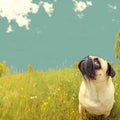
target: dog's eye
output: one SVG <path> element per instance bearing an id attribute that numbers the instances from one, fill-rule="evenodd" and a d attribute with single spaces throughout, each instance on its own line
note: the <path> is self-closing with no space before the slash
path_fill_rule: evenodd
<path id="1" fill-rule="evenodd" d="M 95 65 L 99 65 L 98 61 L 95 61 L 94 63 Z"/>
<path id="2" fill-rule="evenodd" d="M 101 68 L 100 63 L 98 59 L 99 58 L 95 58 L 94 60 L 94 64 L 96 69 L 100 69 Z"/>
<path id="3" fill-rule="evenodd" d="M 98 62 L 99 61 L 98 58 L 94 58 L 94 62 Z"/>
<path id="4" fill-rule="evenodd" d="M 98 59 L 99 58 L 95 58 L 94 60 L 94 64 L 99 65 L 100 65 L 100 63 Z"/>
<path id="5" fill-rule="evenodd" d="M 99 61 L 98 58 L 95 58 L 94 60 L 94 64 L 99 65 Z"/>

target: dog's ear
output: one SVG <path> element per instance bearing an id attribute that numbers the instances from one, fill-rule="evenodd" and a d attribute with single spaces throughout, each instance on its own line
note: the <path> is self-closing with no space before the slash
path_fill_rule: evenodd
<path id="1" fill-rule="evenodd" d="M 79 70 L 81 71 L 81 63 L 85 60 L 83 60 L 79 62 L 78 65 Z"/>
<path id="2" fill-rule="evenodd" d="M 79 70 L 80 70 L 81 62 L 79 62 L 78 65 Z"/>
<path id="3" fill-rule="evenodd" d="M 115 72 L 111 65 L 109 64 L 111 63 L 106 63 L 108 64 L 107 73 L 107 74 L 113 78 L 115 76 Z"/>

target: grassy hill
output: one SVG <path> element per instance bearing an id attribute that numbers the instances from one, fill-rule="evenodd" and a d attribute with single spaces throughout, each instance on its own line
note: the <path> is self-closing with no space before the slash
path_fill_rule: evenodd
<path id="1" fill-rule="evenodd" d="M 78 112 L 78 94 L 81 81 L 82 81 L 80 71 L 76 68 L 64 68 L 60 70 L 49 70 L 45 72 L 42 71 L 25 73 L 12 75 L 8 75 L 0 78 L 0 120 L 79 120 L 80 116 Z M 115 101 L 116 99 L 115 105 L 110 116 L 109 115 L 109 120 L 120 120 L 120 66 L 115 66 L 116 74 L 116 76 L 113 81 L 115 86 L 116 91 L 115 94 Z M 86 114 L 86 120 L 98 120 L 101 118 L 96 116 L 95 117 L 87 114 Z"/>

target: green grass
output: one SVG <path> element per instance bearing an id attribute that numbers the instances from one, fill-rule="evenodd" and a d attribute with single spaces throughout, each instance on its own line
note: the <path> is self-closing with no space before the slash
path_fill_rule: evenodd
<path id="1" fill-rule="evenodd" d="M 82 80 L 81 75 L 78 69 L 74 68 L 64 68 L 60 70 L 49 70 L 46 72 L 38 71 L 40 72 L 35 72 L 19 74 L 6 76 L 0 78 L 0 120 L 80 120 L 80 116 L 78 110 L 78 95 L 80 84 Z M 115 69 L 117 74 L 113 81 L 115 86 L 116 91 L 115 94 L 115 101 L 116 99 L 115 105 L 109 117 L 109 120 L 120 120 L 120 89 L 120 67 L 116 66 Z M 86 114 L 86 120 L 97 120 L 101 118 L 99 117 L 93 116 Z"/>

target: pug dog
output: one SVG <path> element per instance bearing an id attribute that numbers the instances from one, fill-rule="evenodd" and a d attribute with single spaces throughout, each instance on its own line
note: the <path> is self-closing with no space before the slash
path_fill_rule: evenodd
<path id="1" fill-rule="evenodd" d="M 114 99 L 114 86 L 112 80 L 112 79 L 115 75 L 115 72 L 109 63 L 105 60 L 99 57 L 95 56 L 86 56 L 78 65 L 78 67 L 81 73 L 82 73 L 83 79 L 80 87 L 79 96 L 79 111 L 81 115 L 82 115 L 85 110 L 91 114 L 97 115 L 101 115 L 105 116 L 102 118 L 106 120 L 108 116 L 109 116 L 115 100 Z"/>

